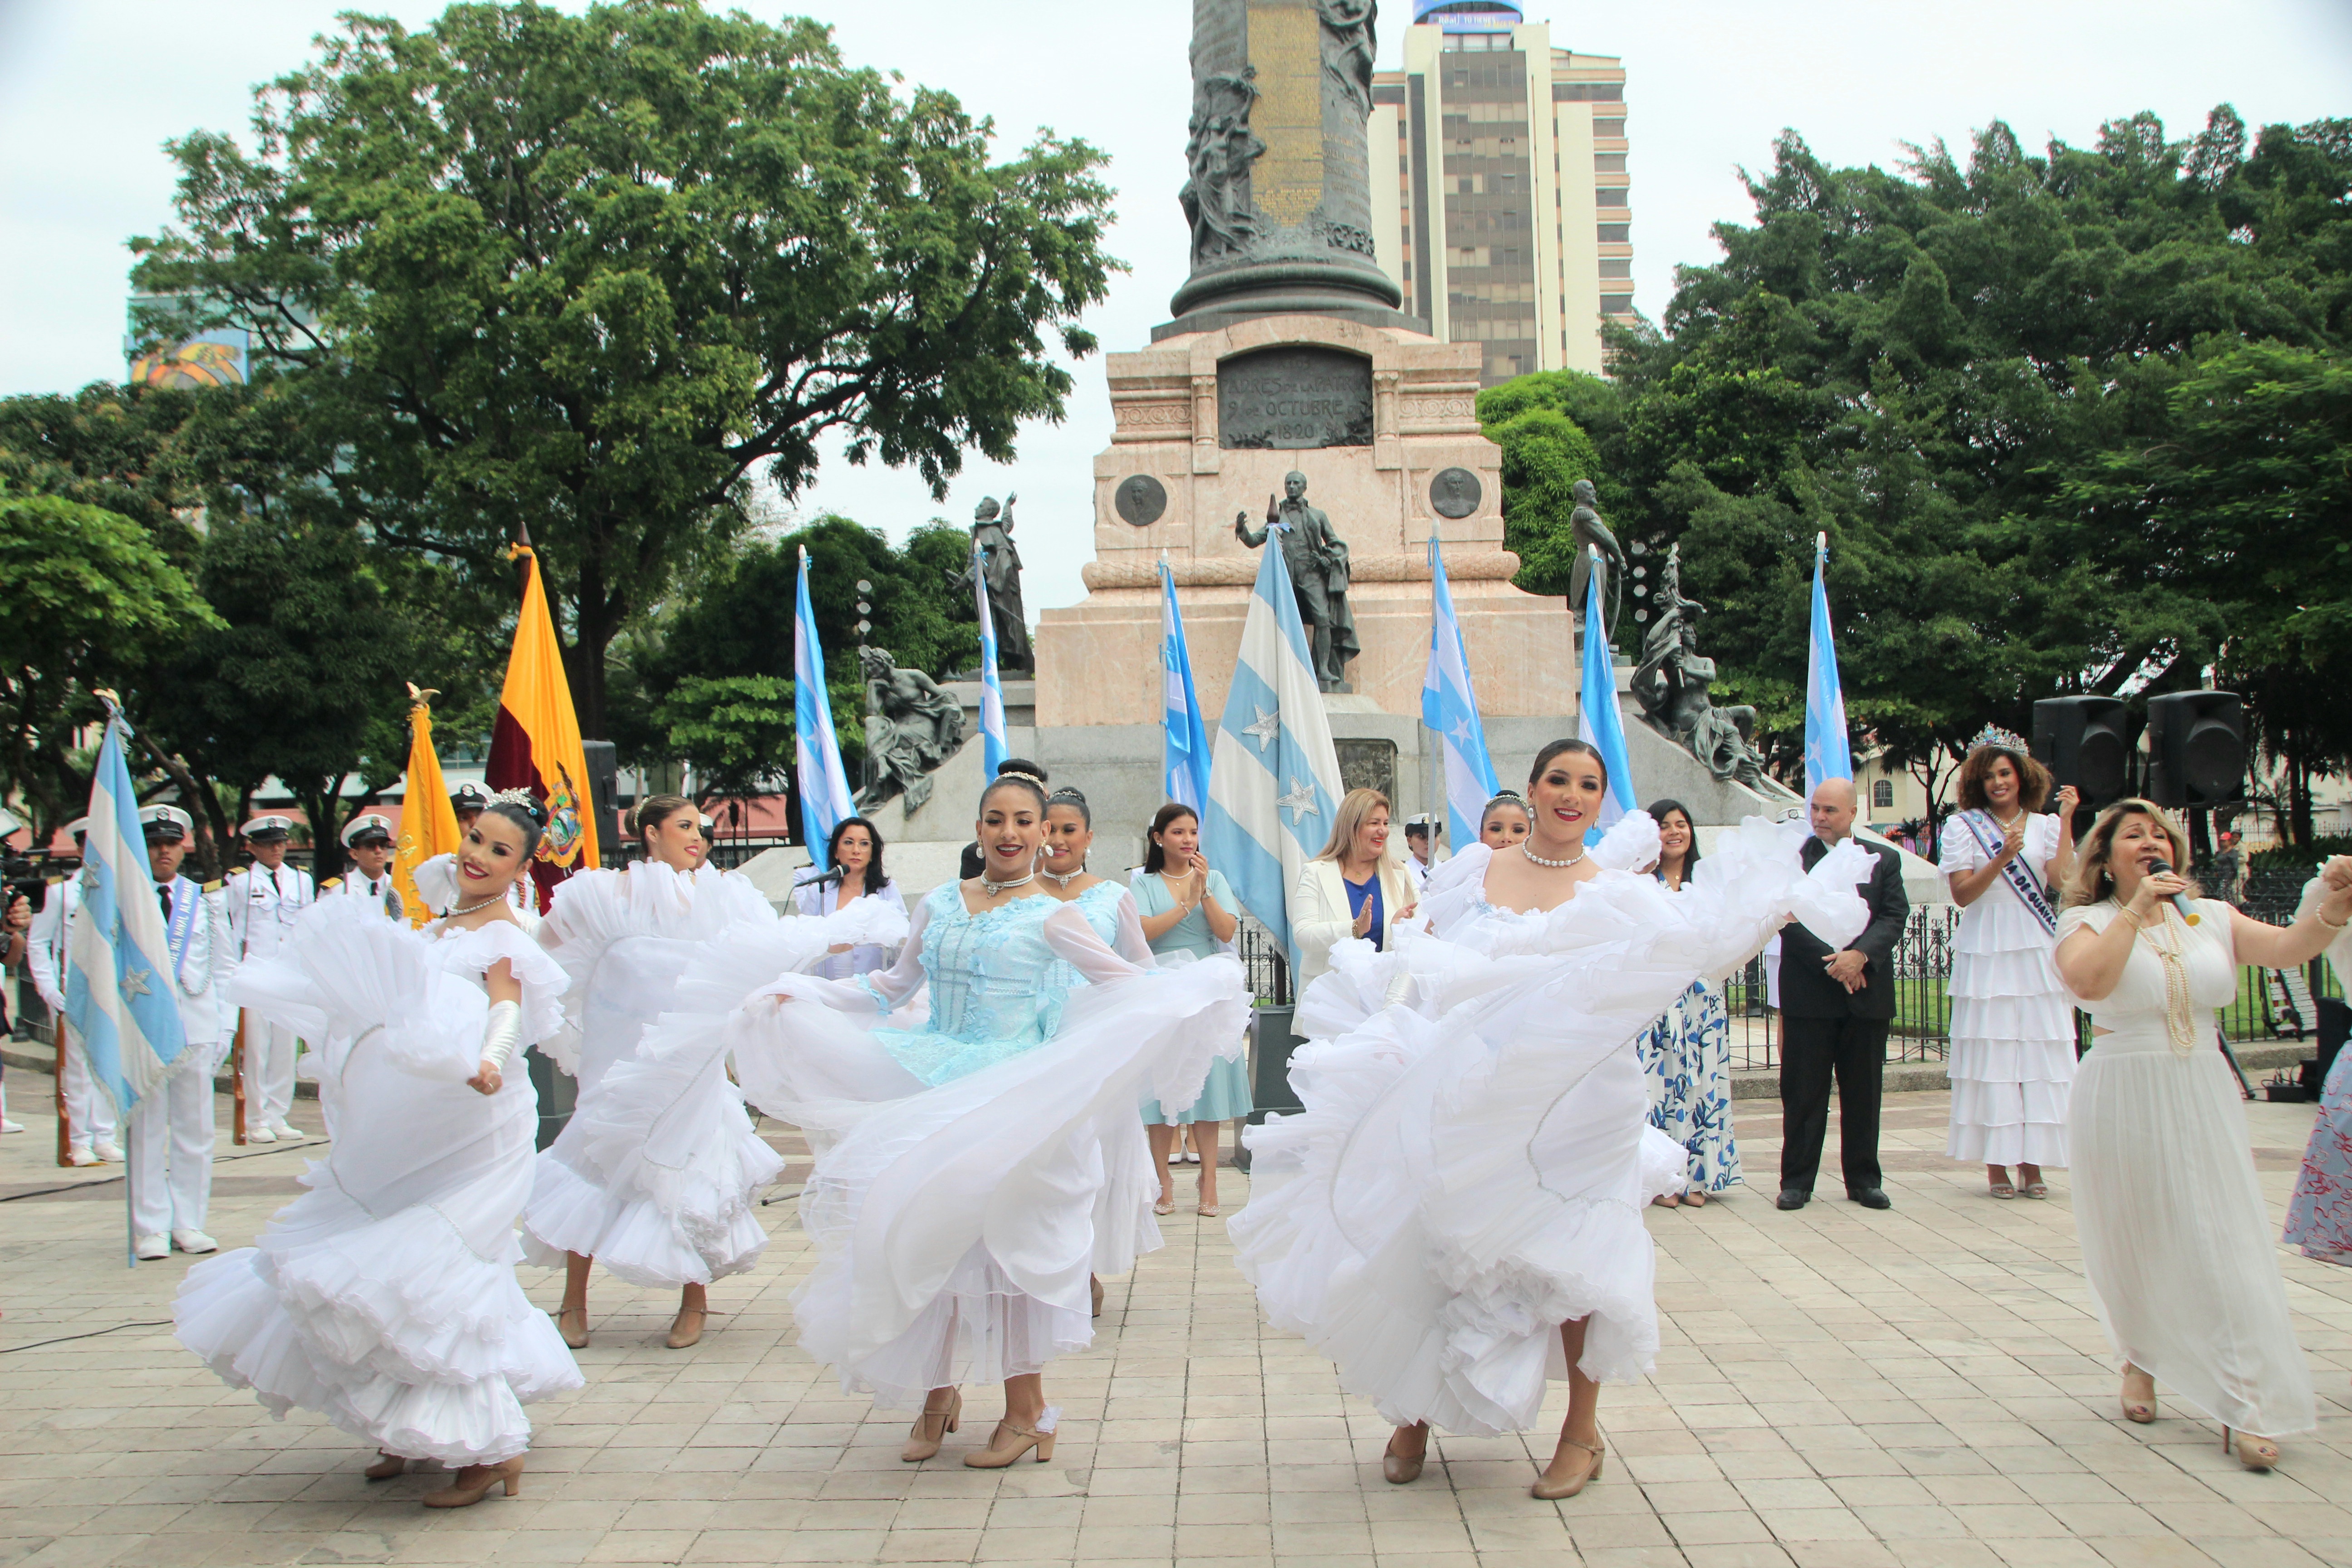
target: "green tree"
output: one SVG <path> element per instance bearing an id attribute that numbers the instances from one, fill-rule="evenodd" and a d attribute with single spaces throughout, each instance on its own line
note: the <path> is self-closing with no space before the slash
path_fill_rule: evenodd
<path id="1" fill-rule="evenodd" d="M 0 489 L 0 682 L 7 702 L 5 741 L 0 741 L 0 768 L 8 792 L 29 805 L 37 841 L 85 808 L 89 786 L 89 761 L 75 750 L 76 731 L 103 717 L 94 689 L 124 687 L 146 661 L 220 623 L 219 618 L 137 523 L 119 514 L 61 498 Z"/>
<path id="2" fill-rule="evenodd" d="M 821 442 L 845 441 L 850 460 L 914 466 L 940 494 L 968 447 L 1009 461 L 1023 420 L 1061 417 L 1072 378 L 1050 355 L 1092 352 L 1077 314 L 1103 298 L 1113 262 L 1100 248 L 1109 198 L 1094 149 L 1045 134 L 1016 159 L 991 162 L 992 130 L 941 94 L 844 67 L 823 26 L 709 14 L 688 0 L 628 0 L 572 16 L 528 1 L 455 5 L 425 29 L 350 16 L 311 64 L 257 91 L 257 154 L 209 132 L 178 141 L 180 229 L 139 245 L 142 289 L 216 304 L 155 319 L 159 332 L 214 320 L 248 327 L 317 429 L 343 453 L 331 482 L 366 500 L 376 539 L 502 581 L 499 548 L 525 522 L 542 547 L 584 732 L 606 732 L 606 654 L 632 616 L 658 603 L 681 569 L 717 553 L 743 523 L 749 479 L 760 468 L 789 497 L 814 473 Z"/>
<path id="3" fill-rule="evenodd" d="M 1522 565 L 1513 583 L 1524 591 L 1547 595 L 1567 595 L 1575 552 L 1570 526 L 1575 482 L 1589 479 L 1601 489 L 1604 512 L 1616 495 L 1604 478 L 1597 450 L 1570 409 L 1605 407 L 1612 395 L 1601 379 L 1573 372 L 1549 372 L 1522 376 L 1481 392 L 1475 404 L 1483 432 L 1500 447 L 1507 548 L 1521 556 Z"/>

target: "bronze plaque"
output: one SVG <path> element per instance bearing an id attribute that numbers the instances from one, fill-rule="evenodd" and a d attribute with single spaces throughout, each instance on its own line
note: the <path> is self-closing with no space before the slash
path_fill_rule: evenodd
<path id="1" fill-rule="evenodd" d="M 1160 480 L 1149 475 L 1135 475 L 1120 480 L 1114 492 L 1114 503 L 1118 515 L 1129 524 L 1140 527 L 1153 523 L 1163 515 L 1167 503 L 1167 492 Z"/>
<path id="2" fill-rule="evenodd" d="M 1267 349 L 1227 359 L 1219 364 L 1220 446 L 1228 449 L 1299 449 L 1371 445 L 1373 428 L 1370 361 L 1361 356 L 1328 348 L 1294 346 Z"/>
<path id="3" fill-rule="evenodd" d="M 1343 785 L 1346 789 L 1370 788 L 1380 791 L 1391 801 L 1392 811 L 1396 801 L 1398 747 L 1393 742 L 1382 739 L 1339 739 L 1334 742 Z"/>
<path id="4" fill-rule="evenodd" d="M 1457 467 L 1452 467 L 1439 472 L 1431 481 L 1430 493 L 1432 507 L 1440 515 L 1452 521 L 1470 516 L 1478 510 L 1483 497 L 1483 486 L 1475 472 Z"/>

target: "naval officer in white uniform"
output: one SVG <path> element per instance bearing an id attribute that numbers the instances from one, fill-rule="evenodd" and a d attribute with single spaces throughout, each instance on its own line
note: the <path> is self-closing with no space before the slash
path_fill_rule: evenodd
<path id="1" fill-rule="evenodd" d="M 81 889 L 78 876 L 48 884 L 42 909 L 36 912 L 28 936 L 27 964 L 37 994 L 47 1006 L 55 1027 L 66 1037 L 64 1087 L 68 1124 L 68 1164 L 80 1166 L 121 1161 L 116 1111 L 111 1098 L 91 1073 L 82 1044 L 65 1016 L 64 979 L 73 929 L 79 914 Z M 66 825 L 79 852 L 82 847 L 88 819 L 82 816 Z"/>
<path id="2" fill-rule="evenodd" d="M 395 844 L 389 818 L 371 812 L 353 819 L 341 836 L 352 867 L 347 875 L 322 887 L 321 894 L 361 898 L 393 921 L 405 919 L 406 910 L 391 869 Z"/>
<path id="3" fill-rule="evenodd" d="M 263 815 L 247 823 L 240 831 L 254 858 L 253 864 L 230 873 L 226 896 L 236 963 L 269 958 L 277 952 L 301 910 L 316 901 L 316 889 L 310 873 L 286 864 L 293 821 L 285 816 Z M 250 1105 L 246 1139 L 252 1143 L 300 1141 L 304 1135 L 286 1121 L 293 1101 L 299 1041 L 293 1031 L 247 1010 L 245 1019 L 245 1071 Z"/>
<path id="4" fill-rule="evenodd" d="M 128 1119 L 130 1200 L 136 1258 L 150 1260 L 165 1258 L 173 1246 L 190 1255 L 214 1252 L 218 1245 L 205 1231 L 215 1139 L 215 1075 L 234 1037 L 234 1017 L 221 995 L 233 966 L 228 921 L 219 883 L 204 889 L 178 872 L 192 840 L 193 823 L 186 813 L 173 805 L 152 805 L 141 812 L 157 898 L 165 921 L 169 969 L 186 1041 L 163 1079 L 139 1100 Z"/>

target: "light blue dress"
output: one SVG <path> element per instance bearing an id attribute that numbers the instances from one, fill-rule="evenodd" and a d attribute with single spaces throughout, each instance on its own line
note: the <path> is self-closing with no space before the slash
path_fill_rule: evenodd
<path id="1" fill-rule="evenodd" d="M 1200 1098 L 1191 1106 L 1168 1115 L 1157 1100 L 1145 1102 L 1141 1113 L 1146 1123 L 1173 1125 L 1240 1120 L 1254 1110 L 1247 1060 L 1219 1058 L 1213 1064 Z M 1209 929 L 1206 913 L 1196 908 L 1160 937 L 1150 942 L 1151 952 L 1162 957 L 1181 952 L 1199 958 L 1213 957 L 1225 950 Z M 1150 917 L 1163 914 L 1174 908 L 1174 897 L 1162 878 L 1155 874 L 1138 877 L 1131 889 L 1140 915 Z M 1222 872 L 1212 869 L 1208 880 L 1210 894 L 1228 911 L 1240 907 Z"/>

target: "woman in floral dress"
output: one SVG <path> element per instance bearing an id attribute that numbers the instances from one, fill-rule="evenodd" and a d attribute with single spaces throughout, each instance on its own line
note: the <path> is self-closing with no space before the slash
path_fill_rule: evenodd
<path id="1" fill-rule="evenodd" d="M 1721 984 L 1703 977 L 1695 981 L 1639 1040 L 1637 1049 L 1648 1085 L 1649 1123 L 1680 1146 L 1687 1157 L 1685 1186 L 1654 1199 L 1661 1206 L 1698 1205 L 1743 1179 L 1732 1123 L 1727 1014 Z M 1647 809 L 1658 825 L 1661 855 L 1654 874 L 1673 892 L 1680 892 L 1701 858 L 1689 812 L 1679 802 L 1660 799 Z"/>
<path id="2" fill-rule="evenodd" d="M 2324 1083 L 2319 1111 L 2290 1205 L 2284 1239 L 2312 1258 L 2352 1267 L 2352 1049 L 2340 1049 Z M 2340 861 L 2306 885 L 2299 914 L 2315 907 L 2352 874 Z M 2352 934 L 2333 936 L 2326 954 L 2341 980 L 2352 972 Z"/>

